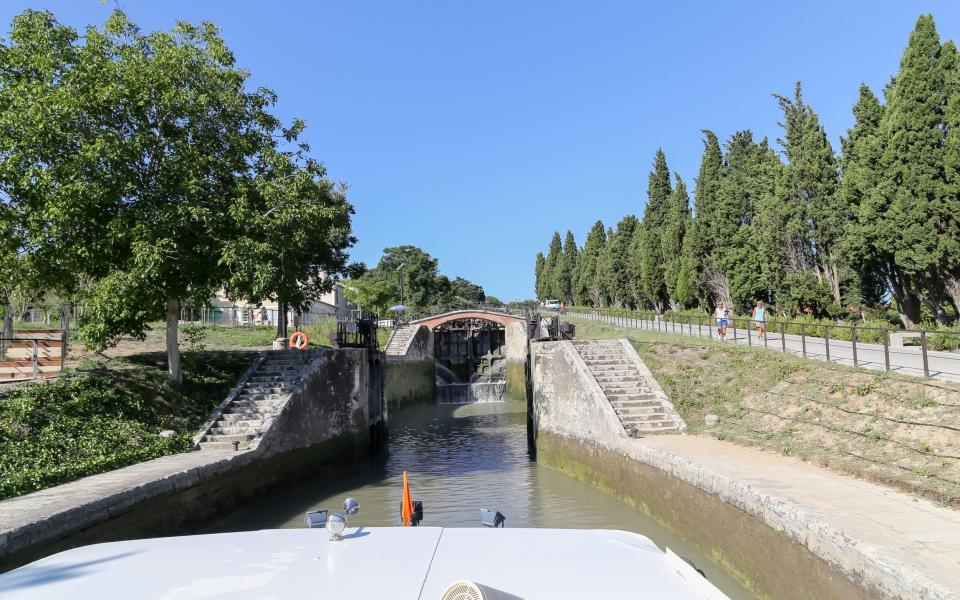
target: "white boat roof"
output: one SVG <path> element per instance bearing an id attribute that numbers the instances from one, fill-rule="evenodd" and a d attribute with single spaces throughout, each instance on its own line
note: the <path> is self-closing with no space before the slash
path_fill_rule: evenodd
<path id="1" fill-rule="evenodd" d="M 333 542 L 325 529 L 288 529 L 147 539 L 97 544 L 58 553 L 0 576 L 0 597 L 9 599 L 70 598 L 125 598 L 192 599 L 223 598 L 339 598 L 359 600 L 388 598 L 439 599 L 450 585 L 465 579 L 526 600 L 545 599 L 623 598 L 718 599 L 726 598 L 683 562 L 657 548 L 648 538 L 634 533 L 605 530 L 511 529 L 408 527 L 381 528 L 349 528 L 342 541 Z"/>

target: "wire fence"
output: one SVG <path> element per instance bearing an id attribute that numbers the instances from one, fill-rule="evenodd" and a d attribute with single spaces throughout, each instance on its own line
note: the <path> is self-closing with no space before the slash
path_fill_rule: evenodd
<path id="1" fill-rule="evenodd" d="M 960 380 L 960 332 L 937 330 L 892 330 L 879 327 L 809 323 L 776 319 L 763 323 L 747 318 L 728 318 L 724 327 L 709 316 L 676 316 L 669 320 L 654 312 L 632 312 L 628 314 L 614 315 L 599 312 L 567 311 L 566 315 L 624 328 L 675 334 L 735 343 L 853 366 L 956 381 Z M 761 323 L 765 329 L 764 336 L 760 331 Z"/>

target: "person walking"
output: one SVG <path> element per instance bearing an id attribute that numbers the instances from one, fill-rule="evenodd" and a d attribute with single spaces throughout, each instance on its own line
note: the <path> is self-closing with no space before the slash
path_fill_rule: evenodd
<path id="1" fill-rule="evenodd" d="M 729 312 L 721 301 L 718 305 L 715 311 L 715 317 L 717 328 L 718 338 L 725 341 L 726 332 L 729 316 Z"/>
<path id="2" fill-rule="evenodd" d="M 765 338 L 765 307 L 762 300 L 758 300 L 753 310 L 752 317 L 751 317 L 757 328 L 761 338 Z"/>

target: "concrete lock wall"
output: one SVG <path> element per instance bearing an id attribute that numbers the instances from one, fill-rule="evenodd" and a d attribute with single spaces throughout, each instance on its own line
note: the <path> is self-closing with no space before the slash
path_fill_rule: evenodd
<path id="1" fill-rule="evenodd" d="M 259 446 L 251 451 L 230 452 L 203 450 L 168 456 L 86 478 L 2 502 L 0 506 L 0 572 L 62 550 L 93 543 L 150 536 L 182 534 L 206 526 L 214 519 L 269 489 L 301 476 L 341 468 L 370 450 L 370 396 L 379 397 L 380 391 L 369 389 L 381 380 L 371 373 L 366 349 L 323 350 L 312 362 L 297 391 L 266 430 Z"/>
<path id="2" fill-rule="evenodd" d="M 770 598 L 829 598 L 846 599 L 883 597 L 876 588 L 851 581 L 812 551 L 820 542 L 814 539 L 793 539 L 764 520 L 768 515 L 750 513 L 722 499 L 705 480 L 701 487 L 695 477 L 683 477 L 632 447 L 616 415 L 606 398 L 595 388 L 596 384 L 570 342 L 532 343 L 531 350 L 533 387 L 532 424 L 538 462 L 545 463 L 593 485 L 635 507 L 693 545 L 758 596 Z M 673 465 L 672 469 L 693 469 L 688 465 Z"/>
<path id="3" fill-rule="evenodd" d="M 388 411 L 395 410 L 412 405 L 434 402 L 436 397 L 436 368 L 434 356 L 434 338 L 432 330 L 425 326 L 420 326 L 408 345 L 405 353 L 400 355 L 388 354 L 384 355 L 384 402 Z"/>
<path id="4" fill-rule="evenodd" d="M 522 401 L 527 401 L 527 371 L 528 337 L 525 322 L 513 322 L 506 325 L 505 330 L 506 387 L 507 400 Z"/>

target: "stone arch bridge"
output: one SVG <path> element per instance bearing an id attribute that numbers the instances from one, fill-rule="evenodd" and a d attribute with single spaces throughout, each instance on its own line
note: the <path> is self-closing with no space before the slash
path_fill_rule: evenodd
<path id="1" fill-rule="evenodd" d="M 528 330 L 526 317 L 494 310 L 476 309 L 460 309 L 417 319 L 395 330 L 384 348 L 385 382 L 384 390 L 388 390 L 387 409 L 415 402 L 436 401 L 438 370 L 443 375 L 455 370 L 461 381 L 468 381 L 461 370 L 471 363 L 476 367 L 483 363 L 489 366 L 491 357 L 501 362 L 498 368 L 505 372 L 505 394 L 508 399 L 526 400 L 527 380 Z"/>

